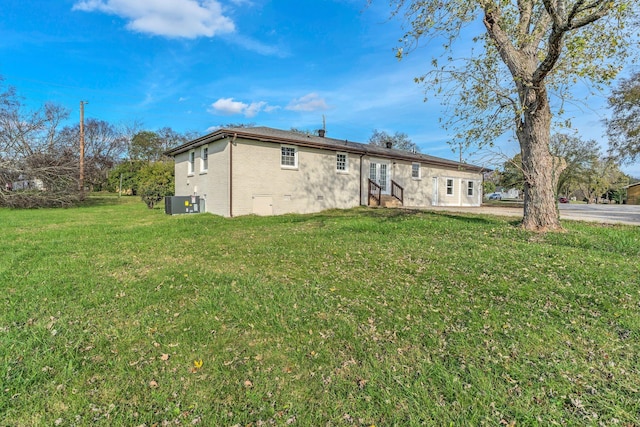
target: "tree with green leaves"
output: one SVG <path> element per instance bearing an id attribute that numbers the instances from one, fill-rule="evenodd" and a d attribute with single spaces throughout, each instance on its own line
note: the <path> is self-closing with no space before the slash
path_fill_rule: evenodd
<path id="1" fill-rule="evenodd" d="M 566 167 L 559 176 L 557 186 L 557 194 L 562 194 L 567 196 L 577 189 L 586 178 L 590 174 L 594 164 L 602 157 L 600 148 L 598 144 L 595 140 L 584 140 L 576 136 L 561 134 L 554 134 L 551 138 L 550 150 L 555 157 L 564 159 Z"/>
<path id="2" fill-rule="evenodd" d="M 151 209 L 166 196 L 173 196 L 175 186 L 174 169 L 174 163 L 170 161 L 165 162 L 159 161 L 152 163 L 148 163 L 139 170 L 137 177 L 137 181 L 138 193 L 149 209 Z"/>
<path id="3" fill-rule="evenodd" d="M 437 57 L 432 59 L 433 70 L 417 78 L 438 93 L 445 93 L 450 110 L 444 125 L 454 130 L 456 142 L 481 145 L 490 144 L 509 129 L 515 132 L 522 156 L 525 196 L 523 225 L 525 229 L 541 231 L 561 229 L 555 202 L 556 183 L 566 164 L 551 154 L 549 146 L 555 96 L 563 99 L 570 94 L 571 85 L 579 80 L 592 82 L 595 86 L 612 81 L 633 51 L 634 29 L 630 24 L 640 8 L 636 0 L 390 0 L 396 15 L 403 16 L 407 26 L 402 45 L 396 53 L 399 58 L 409 54 L 422 39 L 443 39 L 445 61 L 441 63 Z M 472 50 L 459 60 L 460 52 L 467 47 L 455 43 L 465 35 L 475 42 Z M 485 31 L 474 35 L 471 23 L 481 22 Z"/>
<path id="4" fill-rule="evenodd" d="M 585 170 L 582 179 L 579 183 L 578 186 L 588 203 L 598 203 L 599 199 L 611 192 L 619 191 L 628 181 L 628 177 L 621 172 L 617 164 L 610 159 L 594 158 L 589 162 L 589 168 Z"/>
<path id="5" fill-rule="evenodd" d="M 606 122 L 611 154 L 621 161 L 634 161 L 640 158 L 640 72 L 638 72 L 627 79 L 623 79 L 608 99 L 609 106 L 612 110 L 612 117 Z"/>
<path id="6" fill-rule="evenodd" d="M 134 135 L 130 143 L 129 152 L 129 156 L 131 160 L 137 160 L 151 162 L 159 161 L 162 157 L 164 152 L 163 141 L 157 133 L 152 131 L 140 131 Z"/>
<path id="7" fill-rule="evenodd" d="M 406 133 L 396 131 L 393 135 L 390 134 L 385 131 L 379 131 L 375 128 L 369 140 L 369 144 L 377 146 L 413 152 L 420 152 L 419 147 L 410 139 Z"/>
<path id="8" fill-rule="evenodd" d="M 500 174 L 500 186 L 506 189 L 510 189 L 514 188 L 523 191 L 524 189 L 524 175 L 522 167 L 522 155 L 519 153 L 512 158 L 504 162 L 502 170 Z"/>

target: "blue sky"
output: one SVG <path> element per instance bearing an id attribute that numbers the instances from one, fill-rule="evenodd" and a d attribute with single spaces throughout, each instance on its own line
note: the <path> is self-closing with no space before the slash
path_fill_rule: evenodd
<path id="1" fill-rule="evenodd" d="M 398 62 L 393 51 L 403 33 L 399 21 L 389 19 L 388 1 L 382 0 L 367 8 L 365 0 L 4 0 L 0 23 L 0 74 L 34 107 L 51 100 L 71 110 L 70 123 L 78 121 L 80 100 L 88 100 L 84 116 L 121 124 L 138 120 L 150 131 L 167 125 L 178 131 L 205 133 L 216 126 L 229 123 L 250 123 L 284 129 L 295 128 L 314 130 L 321 127 L 324 114 L 329 137 L 366 142 L 374 129 L 405 132 L 427 154 L 454 159 L 458 158 L 447 143 L 448 135 L 438 124 L 444 110 L 436 98 L 424 103 L 424 89 L 412 80 L 427 71 L 432 57 L 428 46 Z M 574 122 L 582 136 L 605 142 L 601 120 L 606 115 L 604 99 L 593 99 L 590 110 L 580 109 Z M 481 152 L 469 160 L 490 166 L 495 156 Z M 507 155 L 516 153 L 516 143 L 500 143 Z M 625 169 L 640 177 L 639 165 Z"/>

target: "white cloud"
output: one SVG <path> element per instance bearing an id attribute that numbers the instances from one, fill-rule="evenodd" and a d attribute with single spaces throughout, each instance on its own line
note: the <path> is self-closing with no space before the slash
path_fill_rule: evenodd
<path id="1" fill-rule="evenodd" d="M 273 56 L 281 58 L 286 58 L 291 56 L 291 53 L 288 47 L 281 45 L 269 45 L 255 39 L 235 33 L 225 38 L 226 40 L 245 49 L 259 54 L 265 56 Z"/>
<path id="2" fill-rule="evenodd" d="M 292 100 L 286 108 L 287 110 L 296 111 L 302 111 L 309 112 L 313 111 L 326 110 L 329 108 L 324 99 L 320 97 L 315 93 L 310 93 L 300 98 Z"/>
<path id="3" fill-rule="evenodd" d="M 268 105 L 267 102 L 261 101 L 249 104 L 239 101 L 234 101 L 233 98 L 222 98 L 219 99 L 211 105 L 214 113 L 218 113 L 228 115 L 242 114 L 246 117 L 250 118 L 256 116 L 260 111 L 271 112 L 277 109 L 279 107 L 273 107 Z"/>
<path id="4" fill-rule="evenodd" d="M 128 21 L 127 28 L 134 31 L 155 35 L 180 38 L 212 37 L 217 34 L 235 32 L 234 22 L 223 14 L 221 4 L 216 0 L 80 0 L 74 4 L 73 10 L 89 12 L 97 11 L 118 16 Z"/>

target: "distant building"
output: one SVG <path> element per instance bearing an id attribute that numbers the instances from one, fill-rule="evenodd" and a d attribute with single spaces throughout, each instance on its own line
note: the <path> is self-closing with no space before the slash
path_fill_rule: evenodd
<path id="1" fill-rule="evenodd" d="M 12 190 L 15 191 L 34 189 L 37 190 L 44 190 L 44 185 L 42 180 L 38 179 L 29 179 L 24 176 L 20 176 L 17 181 L 14 181 L 11 186 Z"/>
<path id="2" fill-rule="evenodd" d="M 632 184 L 627 187 L 627 204 L 640 205 L 640 182 L 637 183 L 633 184 Z"/>

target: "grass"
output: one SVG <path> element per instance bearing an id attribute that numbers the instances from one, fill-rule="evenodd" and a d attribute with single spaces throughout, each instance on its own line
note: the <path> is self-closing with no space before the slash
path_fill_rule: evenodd
<path id="1" fill-rule="evenodd" d="M 640 425 L 640 227 L 590 225 L 564 221 L 568 233 L 540 235 L 525 232 L 507 218 L 366 208 L 306 215 L 225 219 L 209 215 L 166 216 L 160 209 L 148 210 L 139 200 L 102 198 L 79 208 L 59 210 L 0 210 L 0 425 L 18 426 L 61 425 L 210 425 L 233 426 L 288 425 L 378 425 Z"/>

